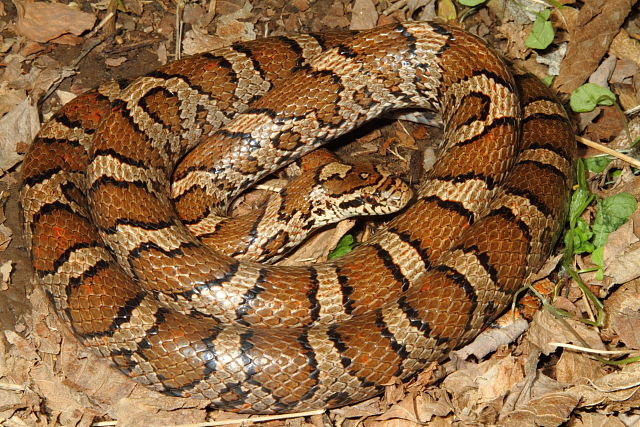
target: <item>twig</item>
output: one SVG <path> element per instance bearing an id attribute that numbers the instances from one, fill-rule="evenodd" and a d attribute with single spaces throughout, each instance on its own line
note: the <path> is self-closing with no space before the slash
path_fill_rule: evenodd
<path id="1" fill-rule="evenodd" d="M 386 150 L 396 157 L 405 163 L 408 163 L 406 159 L 402 156 L 395 150 L 391 148 L 389 148 Z"/>
<path id="2" fill-rule="evenodd" d="M 640 161 L 632 157 L 618 152 L 607 147 L 603 145 L 579 136 L 577 136 L 576 139 L 583 144 L 596 149 L 626 162 L 637 168 L 640 168 Z"/>
<path id="3" fill-rule="evenodd" d="M 262 416 L 247 418 L 205 422 L 203 423 L 178 425 L 177 427 L 202 427 L 219 426 L 243 423 L 252 423 L 286 419 L 293 418 L 304 417 L 323 414 L 326 411 L 322 409 L 320 410 L 309 411 L 303 412 L 275 415 Z"/>
<path id="4" fill-rule="evenodd" d="M 184 1 L 182 0 L 178 0 L 176 4 L 176 25 L 175 32 L 176 30 L 175 51 L 175 60 L 179 60 L 181 57 L 181 46 L 183 30 L 183 21 Z"/>
<path id="5" fill-rule="evenodd" d="M 161 41 L 161 38 L 152 38 L 154 39 L 142 40 L 142 41 L 126 45 L 119 46 L 112 49 L 105 49 L 104 53 L 109 54 L 119 54 L 151 45 Z"/>
<path id="6" fill-rule="evenodd" d="M 625 351 L 617 350 L 599 350 L 586 347 L 579 346 L 571 344 L 565 343 L 550 342 L 549 345 L 566 348 L 579 351 L 590 353 L 612 355 L 618 355 L 627 354 L 633 352 L 630 350 Z"/>
<path id="7" fill-rule="evenodd" d="M 407 5 L 407 0 L 399 0 L 388 8 L 383 11 L 382 14 L 386 16 L 389 15 L 397 10 L 405 8 Z"/>
<path id="8" fill-rule="evenodd" d="M 633 107 L 624 111 L 625 116 L 630 116 L 635 114 L 640 111 L 640 105 L 637 105 Z"/>
<path id="9" fill-rule="evenodd" d="M 95 34 L 111 20 L 114 16 L 114 12 L 109 12 L 100 22 L 92 31 L 87 34 L 85 38 L 88 39 L 92 38 Z"/>
<path id="10" fill-rule="evenodd" d="M 0 382 L 0 390 L 13 391 L 23 391 L 25 390 L 25 386 L 20 385 L 12 383 Z"/>
<path id="11" fill-rule="evenodd" d="M 54 82 L 46 93 L 42 96 L 38 102 L 38 105 L 42 105 L 43 102 L 50 97 L 52 93 L 56 90 L 65 79 L 75 74 L 76 72 L 76 68 L 81 61 L 89 53 L 106 39 L 100 38 L 92 40 L 88 40 L 87 44 L 82 50 L 72 63 L 71 65 L 63 67 L 62 68 L 60 77 Z"/>

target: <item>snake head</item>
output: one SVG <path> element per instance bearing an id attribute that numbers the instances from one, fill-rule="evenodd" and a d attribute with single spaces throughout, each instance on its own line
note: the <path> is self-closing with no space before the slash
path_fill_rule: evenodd
<path id="1" fill-rule="evenodd" d="M 316 175 L 316 186 L 312 203 L 316 205 L 323 205 L 323 210 L 331 213 L 335 218 L 331 222 L 357 216 L 376 215 L 384 215 L 394 213 L 405 207 L 411 198 L 413 193 L 410 187 L 399 178 L 393 175 L 381 166 L 376 166 L 366 163 L 347 164 L 340 162 L 332 162 L 321 168 Z"/>

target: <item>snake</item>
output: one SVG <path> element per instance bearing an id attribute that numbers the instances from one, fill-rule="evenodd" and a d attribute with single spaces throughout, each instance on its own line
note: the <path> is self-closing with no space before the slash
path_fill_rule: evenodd
<path id="1" fill-rule="evenodd" d="M 358 161 L 346 163 L 329 150 L 321 148 L 307 154 L 287 168 L 287 175 L 291 178 L 278 192 L 276 196 L 269 198 L 262 208 L 253 210 L 247 214 L 231 217 L 224 215 L 208 215 L 207 221 L 191 220 L 178 214 L 194 236 L 211 248 L 238 259 L 274 263 L 296 248 L 316 230 L 343 220 L 360 216 L 375 216 L 393 214 L 406 206 L 413 194 L 411 188 L 380 165 L 373 165 L 369 162 Z"/>
<path id="2" fill-rule="evenodd" d="M 512 69 L 482 39 L 454 26 L 427 22 L 402 22 L 358 32 L 290 35 L 237 43 L 228 47 L 175 61 L 131 82 L 111 82 L 76 98 L 50 119 L 23 158 L 21 202 L 34 272 L 57 312 L 84 344 L 111 361 L 120 371 L 153 390 L 173 396 L 207 399 L 213 407 L 238 412 L 267 414 L 344 406 L 375 396 L 394 380 L 408 381 L 430 363 L 443 361 L 449 352 L 473 339 L 502 313 L 524 281 L 546 261 L 563 229 L 572 182 L 576 149 L 571 124 L 562 105 L 537 78 Z M 188 231 L 195 226 L 215 232 L 227 205 L 253 184 L 318 147 L 385 113 L 411 110 L 438 112 L 444 125 L 437 162 L 417 187 L 412 203 L 351 252 L 334 260 L 301 266 L 270 265 L 235 258 L 207 246 Z M 266 243 L 288 238 L 285 231 Z"/>

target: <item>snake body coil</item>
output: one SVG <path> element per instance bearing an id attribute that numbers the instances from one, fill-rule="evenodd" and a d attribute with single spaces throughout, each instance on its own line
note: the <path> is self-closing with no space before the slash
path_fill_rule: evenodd
<path id="1" fill-rule="evenodd" d="M 483 41 L 456 28 L 427 23 L 404 23 L 352 34 L 281 37 L 244 43 L 174 62 L 122 88 L 113 83 L 77 98 L 54 116 L 43 128 L 24 161 L 21 201 L 35 271 L 59 313 L 69 322 L 77 336 L 132 377 L 154 389 L 168 394 L 206 398 L 220 408 L 254 413 L 280 412 L 338 406 L 373 396 L 395 377 L 405 379 L 475 336 L 501 313 L 527 275 L 541 266 L 562 230 L 576 149 L 564 110 L 537 80 L 524 76 L 515 78 Z M 268 174 L 325 142 L 387 111 L 401 108 L 433 108 L 442 113 L 446 131 L 440 158 L 417 192 L 417 201 L 369 241 L 339 260 L 305 267 L 268 266 L 234 259 L 211 250 L 190 234 L 187 227 L 203 226 L 215 231 L 219 212 L 241 191 Z"/>

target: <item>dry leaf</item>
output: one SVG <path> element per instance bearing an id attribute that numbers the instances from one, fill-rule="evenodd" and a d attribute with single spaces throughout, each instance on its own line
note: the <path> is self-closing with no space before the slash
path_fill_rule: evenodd
<path id="1" fill-rule="evenodd" d="M 615 68 L 617 61 L 617 57 L 610 56 L 603 60 L 596 70 L 591 74 L 588 81 L 603 87 L 608 87 L 608 83 L 609 79 Z"/>
<path id="2" fill-rule="evenodd" d="M 612 373 L 600 378 L 589 385 L 581 385 L 569 388 L 565 391 L 581 399 L 580 407 L 591 407 L 604 404 L 609 405 L 614 404 L 623 410 L 635 407 L 639 404 L 637 395 L 640 390 L 640 363 L 633 364 L 624 366 L 622 370 Z"/>
<path id="3" fill-rule="evenodd" d="M 2 251 L 6 250 L 12 239 L 13 231 L 5 225 L 4 224 L 0 224 L 0 251 Z"/>
<path id="4" fill-rule="evenodd" d="M 210 35 L 203 29 L 196 26 L 186 32 L 183 38 L 182 47 L 184 55 L 193 55 L 198 53 L 211 51 L 229 44 L 222 38 L 214 35 Z"/>
<path id="5" fill-rule="evenodd" d="M 634 232 L 635 221 L 631 220 L 624 224 L 615 231 L 609 235 L 605 248 L 604 255 L 604 274 L 608 285 L 625 283 L 640 276 L 640 239 Z"/>
<path id="6" fill-rule="evenodd" d="M 4 86 L 0 86 L 0 117 L 13 109 L 17 105 L 26 98 L 26 93 L 24 89 L 17 90 Z"/>
<path id="7" fill-rule="evenodd" d="M 620 420 L 618 416 L 614 415 L 599 414 L 597 413 L 581 412 L 579 416 L 571 420 L 571 427 L 626 427 L 626 425 Z"/>
<path id="8" fill-rule="evenodd" d="M 619 59 L 609 81 L 612 89 L 618 96 L 619 102 L 623 110 L 626 110 L 634 107 L 640 102 L 640 91 L 636 91 L 634 84 L 634 77 L 640 70 L 640 63 L 637 63 L 629 59 Z"/>
<path id="9" fill-rule="evenodd" d="M 256 37 L 255 28 L 254 24 L 246 20 L 252 17 L 252 11 L 253 7 L 249 1 L 246 1 L 241 9 L 229 14 L 224 15 L 217 19 L 217 24 L 216 35 L 224 40 L 228 43 L 235 42 L 241 40 L 254 40 Z"/>
<path id="10" fill-rule="evenodd" d="M 581 9 L 576 20 L 570 32 L 570 43 L 566 55 L 561 64 L 562 73 L 554 80 L 554 87 L 558 90 L 565 93 L 569 93 L 584 83 L 596 68 L 607 51 L 614 37 L 619 31 L 622 24 L 637 0 L 587 0 Z"/>
<path id="11" fill-rule="evenodd" d="M 535 316 L 527 335 L 527 339 L 538 347 L 547 355 L 555 351 L 557 347 L 550 343 L 569 343 L 581 346 L 582 342 L 576 339 L 576 334 L 582 338 L 591 348 L 595 349 L 606 350 L 597 331 L 590 327 L 576 320 L 565 318 L 561 320 L 552 315 L 548 310 L 541 310 Z"/>
<path id="12" fill-rule="evenodd" d="M 29 99 L 27 98 L 15 107 L 15 108 L 0 119 L 0 177 L 6 171 L 18 163 L 23 157 L 16 152 L 16 145 L 21 142 L 28 143 L 32 141 L 40 127 L 37 108 L 31 104 Z"/>
<path id="13" fill-rule="evenodd" d="M 560 382 L 571 384 L 586 384 L 604 375 L 606 372 L 603 364 L 592 358 L 581 353 L 564 351 L 560 357 L 555 369 L 556 375 L 556 379 Z"/>
<path id="14" fill-rule="evenodd" d="M 517 358 L 509 355 L 505 357 L 496 357 L 478 364 L 468 364 L 467 368 L 454 372 L 443 381 L 443 387 L 452 395 L 451 399 L 458 414 L 463 408 L 468 412 L 496 399 L 503 398 L 524 375 L 522 364 Z"/>
<path id="15" fill-rule="evenodd" d="M 454 352 L 459 359 L 466 360 L 471 354 L 478 359 L 482 359 L 488 354 L 496 350 L 501 346 L 510 344 L 526 331 L 528 327 L 528 322 L 524 319 L 518 318 L 513 321 L 513 313 L 510 311 L 497 320 L 505 319 L 510 321 L 501 327 L 489 328 L 482 332 L 473 342 L 462 348 Z"/>
<path id="16" fill-rule="evenodd" d="M 568 420 L 571 413 L 578 403 L 579 399 L 576 395 L 566 392 L 548 394 L 544 396 L 530 400 L 527 405 L 516 409 L 501 420 L 501 425 L 530 426 L 556 426 L 560 425 Z"/>
<path id="17" fill-rule="evenodd" d="M 629 37 L 628 33 L 625 29 L 621 29 L 619 33 L 616 35 L 611 44 L 609 53 L 620 59 L 627 59 L 632 61 L 639 65 L 640 65 L 640 42 Z"/>
<path id="18" fill-rule="evenodd" d="M 79 35 L 93 27 L 96 17 L 92 15 L 72 8 L 62 3 L 31 2 L 26 0 L 13 0 L 18 10 L 18 19 L 16 25 L 16 32 L 21 35 L 29 39 L 39 42 L 47 42 L 68 33 Z"/>
<path id="19" fill-rule="evenodd" d="M 623 285 L 612 294 L 605 302 L 605 311 L 607 315 L 607 324 L 620 338 L 629 348 L 640 349 L 640 329 L 637 328 L 640 323 L 640 280 L 635 280 Z"/>
<path id="20" fill-rule="evenodd" d="M 235 13 L 242 8 L 244 4 L 244 0 L 218 0 L 215 4 L 215 11 L 217 15 L 222 16 L 231 14 Z"/>
<path id="21" fill-rule="evenodd" d="M 7 290 L 10 279 L 11 272 L 13 271 L 13 261 L 6 261 L 4 264 L 0 265 L 0 290 L 2 291 Z"/>
<path id="22" fill-rule="evenodd" d="M 428 422 L 435 416 L 443 417 L 447 415 L 451 412 L 451 408 L 446 399 L 442 398 L 437 400 L 425 393 L 410 393 L 401 401 L 395 404 L 381 415 L 376 417 L 374 421 L 366 422 L 367 427 L 383 426 L 387 427 L 393 425 L 404 426 L 402 425 L 411 426 Z M 389 420 L 396 421 L 390 424 Z"/>
<path id="23" fill-rule="evenodd" d="M 353 4 L 352 14 L 350 26 L 350 30 L 363 30 L 375 27 L 378 19 L 378 14 L 374 3 L 370 0 L 356 0 Z"/>
<path id="24" fill-rule="evenodd" d="M 120 57 L 114 58 L 109 58 L 105 59 L 105 64 L 108 66 L 112 67 L 116 67 L 122 65 L 125 61 L 126 63 L 127 59 L 124 55 Z"/>
<path id="25" fill-rule="evenodd" d="M 610 141 L 622 132 L 624 128 L 624 122 L 621 117 L 618 107 L 612 106 L 604 106 L 600 108 L 601 112 L 585 129 L 584 136 L 589 139 L 600 142 L 606 142 Z"/>
<path id="26" fill-rule="evenodd" d="M 296 10 L 300 12 L 303 12 L 309 9 L 310 5 L 308 0 L 295 0 L 291 3 L 295 10 Z"/>
<path id="27" fill-rule="evenodd" d="M 57 95 L 61 105 L 64 105 L 72 100 L 77 96 L 75 93 L 61 90 L 56 90 L 56 95 Z"/>

